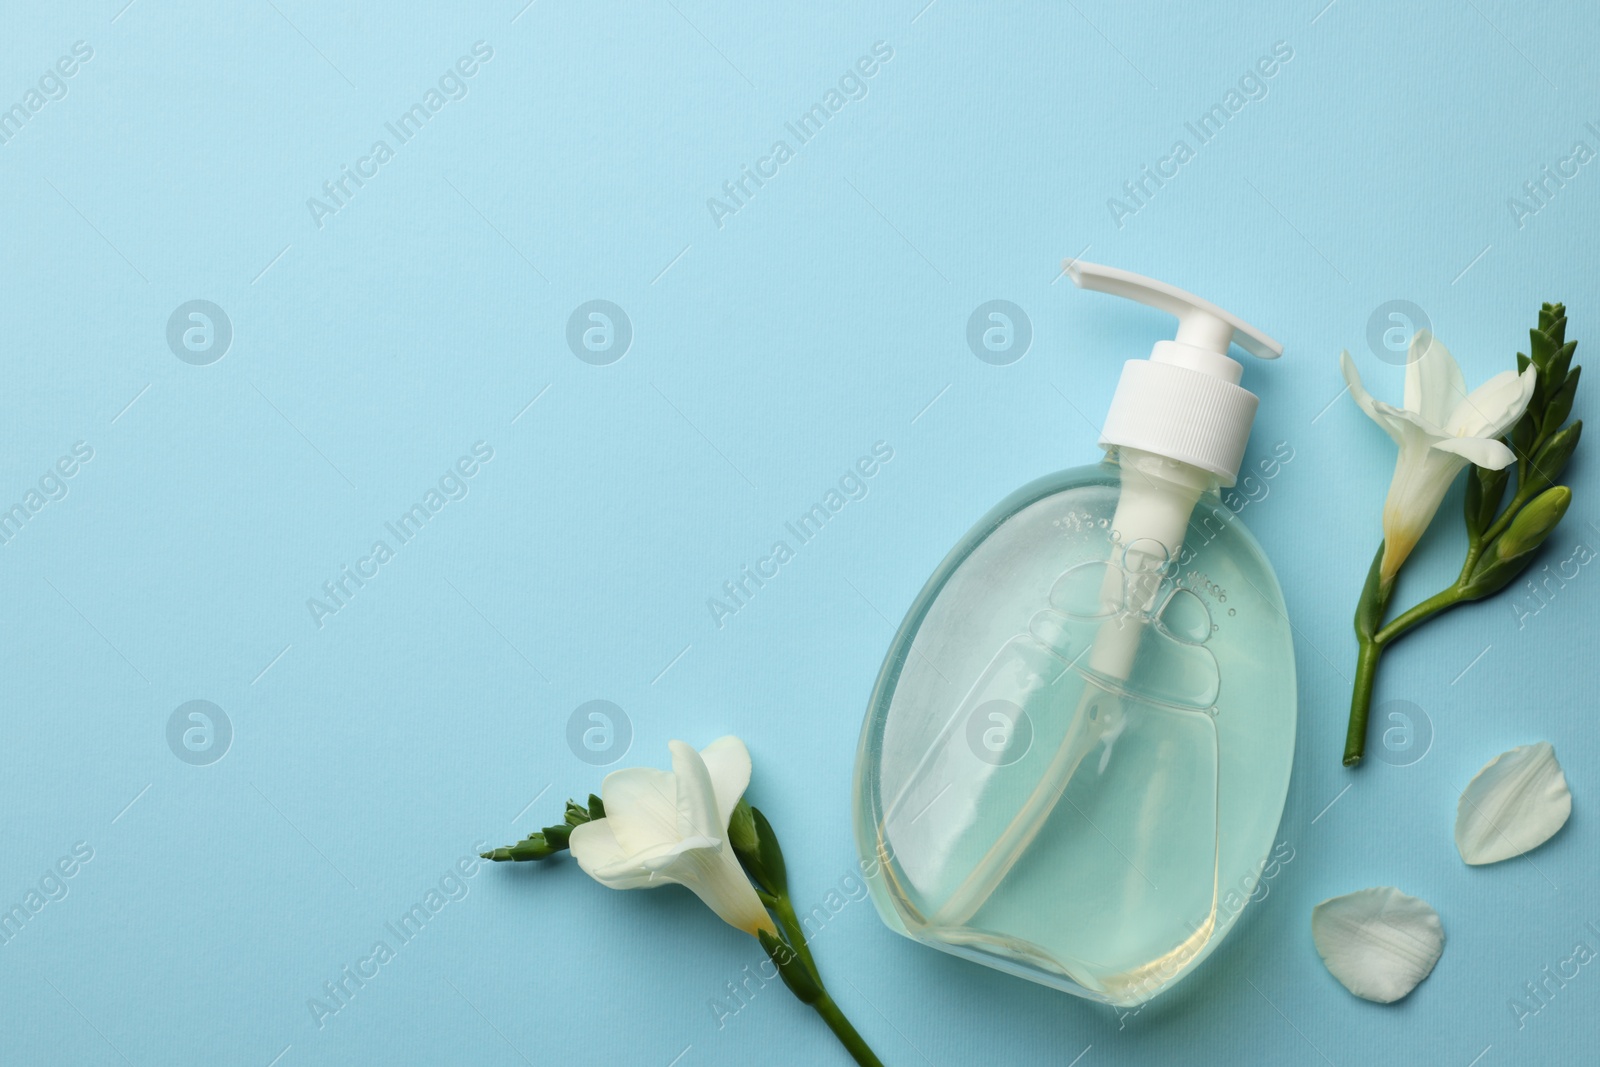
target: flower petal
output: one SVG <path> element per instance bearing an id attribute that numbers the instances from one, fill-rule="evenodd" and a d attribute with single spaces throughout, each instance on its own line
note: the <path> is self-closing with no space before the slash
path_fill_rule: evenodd
<path id="1" fill-rule="evenodd" d="M 674 775 L 654 768 L 630 768 L 610 773 L 602 782 L 602 796 L 609 823 L 624 853 L 637 854 L 654 851 L 679 840 L 677 799 L 678 787 Z"/>
<path id="2" fill-rule="evenodd" d="M 745 744 L 736 736 L 729 735 L 712 742 L 700 753 L 709 774 L 716 797 L 721 827 L 726 827 L 736 806 L 748 787 L 752 770 L 751 758 Z"/>
<path id="3" fill-rule="evenodd" d="M 1447 435 L 1487 438 L 1497 438 L 1505 434 L 1521 417 L 1531 400 L 1537 380 L 1537 370 L 1531 366 L 1520 375 L 1513 371 L 1504 371 L 1492 377 L 1464 398 L 1443 422 Z"/>
<path id="4" fill-rule="evenodd" d="M 1408 354 L 1404 399 L 1405 408 L 1419 415 L 1433 425 L 1442 427 L 1467 394 L 1464 378 L 1457 362 L 1448 349 L 1427 330 L 1419 330 L 1413 337 Z"/>
<path id="5" fill-rule="evenodd" d="M 1316 947 L 1328 970 L 1356 997 L 1387 1004 L 1403 998 L 1432 971 L 1443 950 L 1444 936 L 1439 916 L 1431 906 L 1392 887 L 1375 887 L 1323 901 L 1313 909 L 1312 932 Z"/>
<path id="6" fill-rule="evenodd" d="M 1401 440 L 1396 429 L 1392 427 L 1390 420 L 1380 415 L 1376 408 L 1376 403 L 1364 387 L 1355 364 L 1346 350 L 1340 353 L 1340 368 L 1349 389 L 1359 408 L 1388 433 L 1398 444 Z"/>
<path id="7" fill-rule="evenodd" d="M 1406 443 L 1401 447 L 1383 511 L 1384 553 L 1381 572 L 1384 581 L 1392 579 L 1431 523 L 1452 482 L 1468 460 L 1447 450 L 1439 450 L 1439 440 L 1434 439 L 1431 447 L 1423 443 Z"/>
<path id="8" fill-rule="evenodd" d="M 1424 438 L 1430 439 L 1441 434 L 1439 429 L 1428 424 L 1416 413 L 1374 399 L 1365 389 L 1352 359 L 1347 352 L 1341 352 L 1341 370 L 1353 397 L 1361 409 L 1400 445 Z"/>
<path id="9" fill-rule="evenodd" d="M 1563 826 L 1571 814 L 1571 797 L 1563 772 L 1548 741 L 1512 749 L 1495 758 L 1474 777 L 1460 797 L 1454 836 L 1463 861 L 1472 865 L 1486 864 L 1518 856 L 1544 843 Z"/>
<path id="10" fill-rule="evenodd" d="M 723 920 L 741 931 L 754 935 L 758 929 L 775 933 L 775 926 L 730 847 L 721 847 L 716 849 L 696 849 L 683 853 L 667 872 L 671 878 L 690 889 Z"/>
<path id="11" fill-rule="evenodd" d="M 1480 467 L 1496 470 L 1502 469 L 1515 461 L 1515 454 L 1499 439 L 1470 437 L 1444 438 L 1435 441 L 1432 446 L 1436 450 L 1462 457 Z"/>
<path id="12" fill-rule="evenodd" d="M 633 863 L 616 838 L 610 817 L 582 824 L 574 828 L 569 838 L 569 849 L 582 870 L 602 884 L 615 889 L 647 888 L 656 881 L 651 871 Z"/>
<path id="13" fill-rule="evenodd" d="M 719 840 L 707 837 L 691 837 L 662 848 L 656 852 L 635 857 L 631 860 L 635 865 L 657 873 L 658 877 L 677 882 L 677 877 L 669 877 L 681 865 L 684 854 L 696 850 L 715 852 L 722 848 L 723 843 Z"/>
<path id="14" fill-rule="evenodd" d="M 717 798 L 707 767 L 700 754 L 691 746 L 679 740 L 669 741 L 677 787 L 676 800 L 676 825 L 679 838 L 707 837 L 720 842 L 726 835 L 726 823 L 720 820 Z"/>

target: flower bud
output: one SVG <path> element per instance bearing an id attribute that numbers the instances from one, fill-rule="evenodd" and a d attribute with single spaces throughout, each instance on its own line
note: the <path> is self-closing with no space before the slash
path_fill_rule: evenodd
<path id="1" fill-rule="evenodd" d="M 1501 561 L 1513 560 L 1527 555 L 1540 546 L 1549 534 L 1563 518 L 1571 501 L 1571 491 L 1569 487 L 1562 485 L 1547 489 L 1522 508 L 1507 529 L 1496 541 L 1494 555 Z"/>
<path id="2" fill-rule="evenodd" d="M 1503 589 L 1531 563 L 1533 554 L 1561 521 L 1571 501 L 1571 489 L 1564 485 L 1550 488 L 1522 507 L 1506 530 L 1495 541 L 1492 549 L 1481 558 L 1463 592 L 1468 599 L 1479 599 Z"/>
<path id="3" fill-rule="evenodd" d="M 1527 472 L 1528 481 L 1535 492 L 1550 486 L 1560 477 L 1580 438 L 1583 425 L 1580 419 L 1551 436 L 1532 459 Z"/>
<path id="4" fill-rule="evenodd" d="M 728 838 L 736 852 L 742 855 L 756 856 L 759 852 L 759 840 L 751 807 L 742 797 L 731 816 L 728 828 Z"/>
<path id="5" fill-rule="evenodd" d="M 1574 404 L 1576 391 L 1581 376 L 1582 366 L 1572 367 L 1561 387 L 1553 392 L 1546 408 L 1541 428 L 1546 433 L 1553 433 L 1562 426 L 1570 415 Z"/>
<path id="6" fill-rule="evenodd" d="M 512 846 L 495 848 L 489 852 L 480 853 L 481 858 L 499 862 L 511 861 L 516 862 L 545 860 L 566 849 L 567 845 L 553 846 L 542 832 L 536 832 Z"/>

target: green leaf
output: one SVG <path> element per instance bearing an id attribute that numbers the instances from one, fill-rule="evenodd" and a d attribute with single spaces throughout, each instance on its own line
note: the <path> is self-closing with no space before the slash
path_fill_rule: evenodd
<path id="1" fill-rule="evenodd" d="M 565 824 L 559 824 L 545 827 L 542 831 L 543 838 L 555 849 L 565 849 L 570 847 L 570 834 L 574 828 Z"/>
<path id="2" fill-rule="evenodd" d="M 817 1003 L 823 996 L 823 990 L 807 969 L 796 951 L 788 944 L 774 934 L 764 930 L 758 930 L 758 938 L 762 946 L 777 967 L 785 984 L 802 1003 L 809 1005 Z"/>
<path id="3" fill-rule="evenodd" d="M 590 794 L 588 801 L 588 813 L 591 821 L 605 818 L 606 816 L 604 805 L 601 797 L 595 794 Z"/>

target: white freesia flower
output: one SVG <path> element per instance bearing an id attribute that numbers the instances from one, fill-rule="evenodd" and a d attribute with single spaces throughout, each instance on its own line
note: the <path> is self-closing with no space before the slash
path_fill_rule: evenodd
<path id="1" fill-rule="evenodd" d="M 1396 441 L 1400 453 L 1383 512 L 1384 554 L 1380 569 L 1381 581 L 1391 581 L 1428 526 L 1456 475 L 1469 463 L 1498 471 L 1515 461 L 1515 454 L 1500 440 L 1522 416 L 1533 395 L 1537 372 L 1531 365 L 1520 374 L 1504 370 L 1468 394 L 1459 365 L 1445 346 L 1424 329 L 1413 337 L 1408 358 L 1403 408 L 1375 400 L 1365 389 L 1348 351 L 1341 353 L 1341 368 L 1356 403 Z"/>
<path id="2" fill-rule="evenodd" d="M 614 889 L 650 888 L 668 884 L 686 885 L 726 922 L 747 934 L 776 929 L 728 841 L 728 823 L 751 778 L 751 760 L 743 741 L 727 735 L 698 752 L 680 740 L 669 742 L 674 770 L 667 772 L 651 768 L 631 768 L 610 773 L 601 784 L 606 817 L 573 828 L 569 848 L 582 869 L 600 883 Z"/>

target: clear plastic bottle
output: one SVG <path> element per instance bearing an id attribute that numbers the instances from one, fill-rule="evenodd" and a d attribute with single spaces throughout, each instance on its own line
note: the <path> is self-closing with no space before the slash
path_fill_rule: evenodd
<path id="1" fill-rule="evenodd" d="M 1176 426 L 1152 388 L 1125 374 L 1107 429 L 1106 461 L 1042 478 L 1004 499 L 951 551 L 914 602 L 889 651 L 869 707 L 856 768 L 856 830 L 863 861 L 882 866 L 872 890 L 880 913 L 891 928 L 935 947 L 1094 999 L 1125 1006 L 1147 1000 L 1195 967 L 1233 925 L 1268 861 L 1287 790 L 1295 734 L 1296 692 L 1292 634 L 1275 574 L 1254 538 L 1218 495 L 1231 482 L 1244 444 L 1236 425 L 1195 446 L 1193 427 Z M 1226 314 L 1182 292 L 1117 271 L 1080 265 L 1073 276 L 1082 285 L 1182 302 L 1176 313 Z M 1227 421 L 1214 403 L 1201 413 L 1212 425 Z M 1134 406 L 1146 413 L 1153 431 L 1126 416 Z M 1253 334 L 1252 343 L 1276 356 L 1274 343 Z"/>

